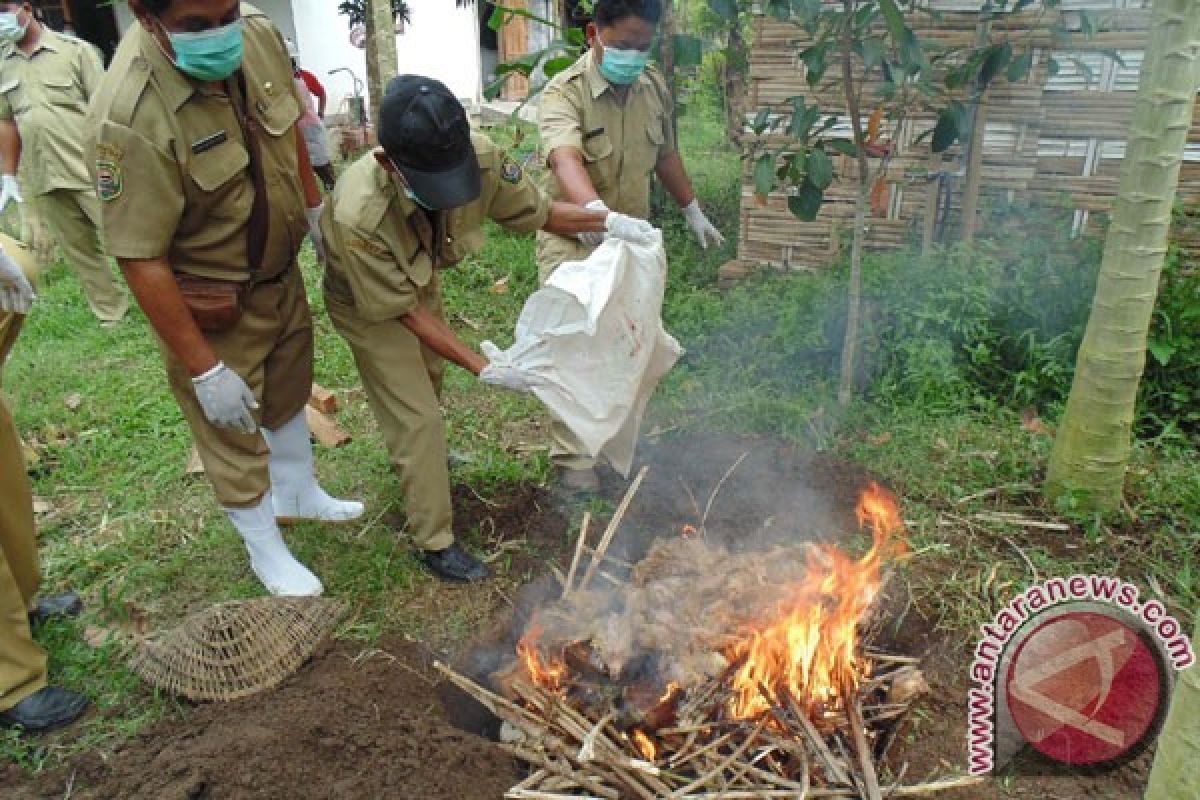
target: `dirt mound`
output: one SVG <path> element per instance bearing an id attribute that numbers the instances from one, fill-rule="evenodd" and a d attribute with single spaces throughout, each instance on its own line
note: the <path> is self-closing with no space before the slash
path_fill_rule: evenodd
<path id="1" fill-rule="evenodd" d="M 63 797 L 174 800 L 391 797 L 495 800 L 520 779 L 517 765 L 492 743 L 449 727 L 442 718 L 430 669 L 414 644 L 391 640 L 370 651 L 354 643 L 341 643 L 313 661 L 278 690 L 237 702 L 199 706 L 185 720 L 166 720 L 148 729 L 103 760 L 97 755 L 85 756 L 69 768 L 39 777 L 19 788 L 23 775 L 16 767 L 0 777 L 0 794 L 20 800 Z"/>

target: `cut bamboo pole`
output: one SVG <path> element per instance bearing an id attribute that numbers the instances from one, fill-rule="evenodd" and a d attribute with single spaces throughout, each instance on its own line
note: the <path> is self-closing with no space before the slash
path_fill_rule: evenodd
<path id="1" fill-rule="evenodd" d="M 586 589 L 601 561 L 600 556 L 606 553 L 633 498 L 636 494 L 649 469 L 649 466 L 643 466 L 631 484 L 609 523 L 595 549 L 596 553 L 593 556 L 585 573 L 579 585 L 581 589 Z"/>
<path id="2" fill-rule="evenodd" d="M 591 519 L 591 515 L 590 511 L 585 511 L 580 528 L 574 553 L 566 579 L 562 595 L 565 600 L 572 592 L 574 588 L 574 581 L 582 552 L 586 542 Z"/>

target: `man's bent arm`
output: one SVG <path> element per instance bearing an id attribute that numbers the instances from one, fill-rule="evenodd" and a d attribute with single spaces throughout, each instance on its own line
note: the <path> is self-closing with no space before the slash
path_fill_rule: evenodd
<path id="1" fill-rule="evenodd" d="M 488 364 L 487 360 L 464 343 L 445 322 L 423 307 L 418 308 L 402 317 L 401 322 L 426 346 L 443 358 L 454 363 L 476 375 Z"/>
<path id="2" fill-rule="evenodd" d="M 171 267 L 164 257 L 153 259 L 117 259 L 131 291 L 157 334 L 193 377 L 201 375 L 215 367 L 218 360 L 207 340 L 196 324 L 183 299 Z"/>
<path id="3" fill-rule="evenodd" d="M 681 208 L 686 207 L 695 199 L 695 194 L 683 163 L 677 151 L 672 151 L 659 158 L 655 168 L 655 172 L 664 187 Z"/>
<path id="4" fill-rule="evenodd" d="M 0 173 L 17 175 L 21 152 L 21 140 L 17 126 L 14 120 L 1 120 L 0 125 L 0 169 Z"/>
<path id="5" fill-rule="evenodd" d="M 548 163 L 556 178 L 566 201 L 582 206 L 599 198 L 585 167 L 582 154 L 578 149 L 570 146 L 561 146 L 556 148 L 549 154 Z"/>

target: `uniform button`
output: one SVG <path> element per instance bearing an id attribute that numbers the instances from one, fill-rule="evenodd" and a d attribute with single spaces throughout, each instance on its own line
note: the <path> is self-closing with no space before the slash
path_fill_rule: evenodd
<path id="1" fill-rule="evenodd" d="M 266 94 L 272 95 L 274 91 L 274 86 L 272 82 L 268 81 L 265 82 L 263 87 Z"/>
<path id="2" fill-rule="evenodd" d="M 446 242 L 449 243 L 453 243 L 454 241 L 454 237 L 448 235 L 446 238 Z"/>

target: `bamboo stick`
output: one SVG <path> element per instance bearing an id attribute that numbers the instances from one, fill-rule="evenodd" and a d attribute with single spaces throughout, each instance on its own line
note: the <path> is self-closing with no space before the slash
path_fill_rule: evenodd
<path id="1" fill-rule="evenodd" d="M 864 730 L 865 725 L 863 720 L 858 697 L 851 696 L 852 692 L 845 692 L 843 699 L 849 723 L 851 740 L 854 749 L 858 757 L 859 764 L 864 783 L 864 793 L 867 800 L 882 800 L 882 793 L 871 752 L 867 742 Z"/>
<path id="2" fill-rule="evenodd" d="M 631 484 L 604 532 L 596 548 L 597 554 L 602 554 L 606 553 L 633 498 L 636 494 L 649 469 L 649 466 L 643 466 Z M 594 555 L 580 583 L 580 588 L 585 590 L 599 565 L 601 560 L 598 555 Z"/>
<path id="3" fill-rule="evenodd" d="M 571 594 L 574 588 L 574 580 L 579 563 L 583 548 L 585 545 L 591 519 L 591 515 L 590 511 L 585 511 L 582 521 L 573 557 L 570 565 L 562 595 L 565 600 Z"/>

